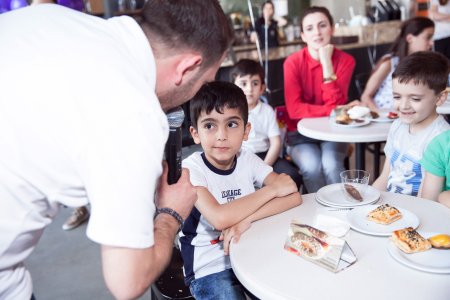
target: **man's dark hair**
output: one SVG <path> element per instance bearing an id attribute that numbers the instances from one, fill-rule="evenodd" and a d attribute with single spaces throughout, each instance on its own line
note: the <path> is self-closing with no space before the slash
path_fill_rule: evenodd
<path id="1" fill-rule="evenodd" d="M 215 81 L 204 84 L 196 94 L 190 101 L 190 111 L 191 125 L 197 130 L 197 123 L 201 113 L 209 114 L 213 109 L 217 112 L 223 114 L 224 108 L 233 109 L 237 109 L 240 113 L 245 124 L 247 124 L 248 118 L 248 106 L 245 94 L 243 92 L 239 87 L 232 83 L 220 81 Z"/>
<path id="2" fill-rule="evenodd" d="M 397 79 L 399 83 L 406 84 L 412 81 L 415 85 L 420 84 L 426 85 L 437 94 L 441 93 L 446 88 L 450 69 L 450 65 L 448 59 L 440 53 L 427 51 L 420 51 L 407 56 L 401 61 L 393 73 L 391 78 Z"/>
<path id="3" fill-rule="evenodd" d="M 230 81 L 234 83 L 237 77 L 240 77 L 250 75 L 250 76 L 257 75 L 259 76 L 262 84 L 266 83 L 265 82 L 264 77 L 265 77 L 264 70 L 261 65 L 257 62 L 253 60 L 249 59 L 240 59 L 235 65 L 232 69 L 230 73 Z"/>
<path id="4" fill-rule="evenodd" d="M 219 60 L 225 52 L 230 46 L 234 38 L 234 32 L 229 21 L 217 0 L 148 0 L 141 13 L 137 19 L 146 34 L 150 36 L 155 43 L 162 43 L 170 49 L 191 49 L 197 51 L 203 56 L 204 60 L 202 64 L 202 68 L 208 67 Z"/>
<path id="5" fill-rule="evenodd" d="M 304 30 L 303 25 L 303 21 L 306 16 L 310 14 L 317 13 L 321 13 L 325 15 L 329 21 L 332 28 L 333 26 L 334 28 L 334 23 L 333 18 L 330 13 L 328 9 L 325 7 L 315 6 L 311 6 L 304 11 L 301 17 L 300 24 L 301 32 L 305 31 Z"/>

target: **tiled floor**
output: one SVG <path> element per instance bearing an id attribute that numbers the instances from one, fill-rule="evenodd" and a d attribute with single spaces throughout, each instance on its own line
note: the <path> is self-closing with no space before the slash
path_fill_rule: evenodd
<path id="1" fill-rule="evenodd" d="M 86 224 L 71 231 L 63 231 L 61 227 L 67 217 L 70 215 L 71 209 L 67 208 L 63 208 L 53 222 L 46 230 L 38 245 L 35 250 L 26 262 L 26 264 L 32 274 L 34 285 L 34 292 L 37 300 L 88 300 L 92 299 L 99 300 L 114 299 L 105 286 L 101 272 L 100 253 L 99 246 L 88 239 L 85 234 L 86 228 Z M 366 162 L 367 170 L 373 172 L 372 154 L 366 152 Z M 193 147 L 184 149 L 183 156 L 187 155 L 198 148 Z M 354 153 L 350 160 L 350 168 L 354 167 Z M 143 299 L 150 299 L 150 291 L 140 298 Z"/>

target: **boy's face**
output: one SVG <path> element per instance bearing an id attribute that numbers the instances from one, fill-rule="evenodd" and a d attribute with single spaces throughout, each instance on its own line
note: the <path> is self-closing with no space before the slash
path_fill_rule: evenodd
<path id="1" fill-rule="evenodd" d="M 242 89 L 247 99 L 247 104 L 248 102 L 249 109 L 252 109 L 258 104 L 260 96 L 264 93 L 265 85 L 263 84 L 259 75 L 247 75 L 243 76 L 237 76 L 234 83 Z"/>
<path id="2" fill-rule="evenodd" d="M 434 91 L 427 86 L 421 83 L 415 85 L 412 80 L 407 83 L 399 83 L 397 78 L 393 80 L 393 95 L 395 108 L 398 110 L 400 119 L 405 123 L 409 124 L 411 132 L 415 132 L 425 128 L 437 117 L 436 106 L 441 105 L 445 100 L 446 93 L 442 92 L 437 95 Z"/>
<path id="3" fill-rule="evenodd" d="M 231 169 L 235 156 L 241 147 L 243 141 L 247 140 L 251 127 L 249 122 L 244 126 L 244 121 L 239 110 L 225 107 L 222 114 L 214 110 L 207 114 L 203 111 L 197 121 L 197 129 L 191 127 L 190 131 L 195 143 L 201 145 L 206 157 L 211 164 L 217 168 L 223 170 Z"/>

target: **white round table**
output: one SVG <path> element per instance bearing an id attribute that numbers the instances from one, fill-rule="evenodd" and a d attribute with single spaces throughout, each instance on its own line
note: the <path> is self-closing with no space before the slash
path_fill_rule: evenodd
<path id="1" fill-rule="evenodd" d="M 317 299 L 350 300 L 354 299 L 375 300 L 385 299 L 408 300 L 450 300 L 450 275 L 423 272 L 404 266 L 393 259 L 387 251 L 388 238 L 367 235 L 351 230 L 344 236 L 357 257 L 356 263 L 338 273 L 333 273 L 283 249 L 291 219 L 299 219 L 304 223 L 311 225 L 319 207 L 324 207 L 315 201 L 315 194 L 303 195 L 304 204 L 280 214 L 253 223 L 250 229 L 244 233 L 237 244 L 232 243 L 230 254 L 233 270 L 243 285 L 256 296 L 262 299 Z M 382 192 L 382 201 L 407 209 L 417 215 L 420 220 L 419 231 L 450 233 L 450 210 L 437 202 L 398 194 Z"/>
<path id="2" fill-rule="evenodd" d="M 304 136 L 320 140 L 335 142 L 342 142 L 355 143 L 355 149 L 356 169 L 365 169 L 365 143 L 374 142 L 381 142 L 386 141 L 391 122 L 385 123 L 380 123 L 372 122 L 367 125 L 358 127 L 347 127 L 335 125 L 333 120 L 328 117 L 321 117 L 319 118 L 305 118 L 299 121 L 297 125 L 298 132 Z M 374 177 L 378 177 L 379 169 L 379 156 L 378 161 L 375 165 L 377 171 Z M 379 153 L 374 155 L 379 155 Z"/>

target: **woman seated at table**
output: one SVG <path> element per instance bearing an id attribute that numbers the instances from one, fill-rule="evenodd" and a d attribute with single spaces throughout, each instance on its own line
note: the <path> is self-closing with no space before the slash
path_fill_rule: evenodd
<path id="1" fill-rule="evenodd" d="M 372 110 L 376 111 L 380 109 L 391 110 L 394 108 L 392 93 L 392 74 L 399 62 L 406 56 L 419 51 L 428 51 L 432 49 L 433 43 L 434 25 L 433 21 L 425 17 L 415 17 L 403 23 L 400 33 L 390 50 L 388 54 L 383 56 L 378 62 L 367 83 L 360 100 Z"/>
<path id="2" fill-rule="evenodd" d="M 287 124 L 288 134 L 288 147 L 287 151 L 299 168 L 304 180 L 305 186 L 308 192 L 315 192 L 323 186 L 333 183 L 340 182 L 339 174 L 344 168 L 343 162 L 347 154 L 348 144 L 315 140 L 301 135 L 297 131 L 297 123 L 301 118 L 321 117 L 330 115 L 331 111 L 339 105 L 344 105 L 347 101 L 347 93 L 355 63 L 353 57 L 334 47 L 330 43 L 334 29 L 332 16 L 326 8 L 313 6 L 306 10 L 301 19 L 301 36 L 307 47 L 289 56 L 284 63 L 284 74 L 285 102 L 289 117 Z"/>

